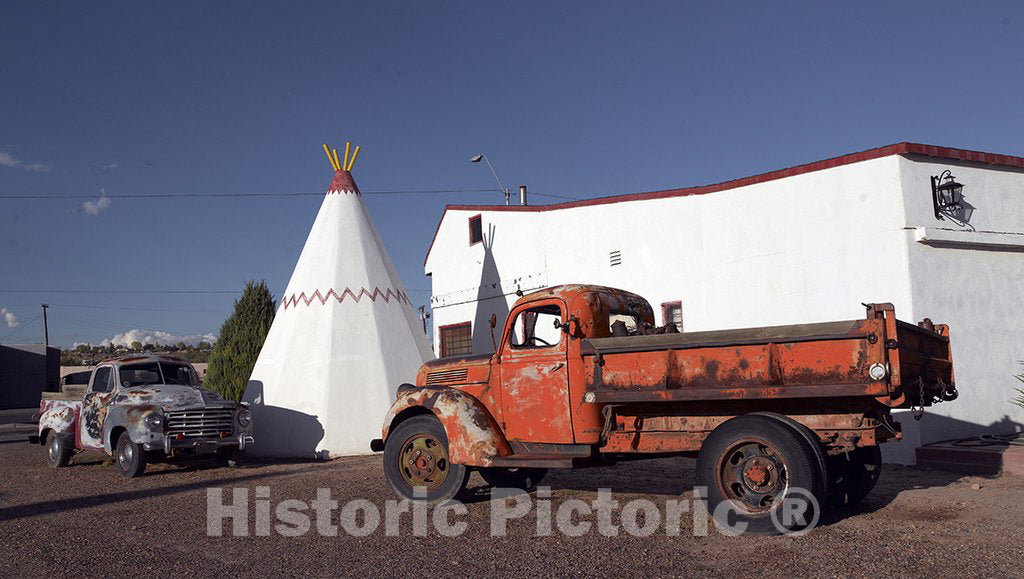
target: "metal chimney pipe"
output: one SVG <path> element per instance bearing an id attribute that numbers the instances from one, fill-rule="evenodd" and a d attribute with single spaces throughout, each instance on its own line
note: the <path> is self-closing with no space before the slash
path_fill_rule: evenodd
<path id="1" fill-rule="evenodd" d="M 523 185 L 520 185 L 520 206 L 528 206 L 527 199 L 527 186 Z"/>

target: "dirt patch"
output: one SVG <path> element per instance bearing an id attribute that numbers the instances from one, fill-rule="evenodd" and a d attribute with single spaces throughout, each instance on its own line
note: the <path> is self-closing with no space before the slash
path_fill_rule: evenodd
<path id="1" fill-rule="evenodd" d="M 875 491 L 856 509 L 827 516 L 820 527 L 805 537 L 726 537 L 711 529 L 706 536 L 695 536 L 692 516 L 681 516 L 677 535 L 662 528 L 642 538 L 620 530 L 617 536 L 603 536 L 595 526 L 577 538 L 560 534 L 539 537 L 535 514 L 509 521 L 505 537 L 491 537 L 490 489 L 474 474 L 464 516 L 468 531 L 457 537 L 445 537 L 430 526 L 426 536 L 414 536 L 410 518 L 402 519 L 399 536 L 387 536 L 383 525 L 368 536 L 321 536 L 314 527 L 300 537 L 286 537 L 272 528 L 268 536 L 256 536 L 255 495 L 267 491 L 272 509 L 287 498 L 312 503 L 319 488 L 327 488 L 341 505 L 358 498 L 382 509 L 394 497 L 382 476 L 379 457 L 343 459 L 322 463 L 252 464 L 238 468 L 156 466 L 139 479 L 124 480 L 97 454 L 76 455 L 69 468 L 49 469 L 42 448 L 24 443 L 0 444 L 0 546 L 7 555 L 0 562 L 2 576 L 149 574 L 226 575 L 420 575 L 427 571 L 472 575 L 595 575 L 876 576 L 884 574 L 1017 576 L 1024 549 L 1018 537 L 1024 479 L 1010 475 L 994 478 L 964 477 L 942 472 L 887 466 Z M 575 471 L 553 471 L 543 482 L 551 487 L 550 506 L 555 510 L 572 499 L 593 502 L 599 488 L 612 488 L 615 500 L 647 499 L 664 512 L 668 501 L 691 497 L 694 476 L 692 460 L 672 458 Z M 227 502 L 236 488 L 248 493 L 250 536 L 234 537 L 227 522 L 222 536 L 207 536 L 208 488 L 220 488 Z"/>

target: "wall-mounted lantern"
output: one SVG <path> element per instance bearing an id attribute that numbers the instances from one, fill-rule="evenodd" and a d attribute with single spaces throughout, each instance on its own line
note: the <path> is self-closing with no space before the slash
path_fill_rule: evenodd
<path id="1" fill-rule="evenodd" d="M 954 177 L 948 169 L 938 176 L 931 176 L 931 185 L 932 189 L 934 210 L 936 218 L 943 219 L 942 214 L 954 213 L 962 210 L 962 193 L 963 185 L 955 181 Z"/>

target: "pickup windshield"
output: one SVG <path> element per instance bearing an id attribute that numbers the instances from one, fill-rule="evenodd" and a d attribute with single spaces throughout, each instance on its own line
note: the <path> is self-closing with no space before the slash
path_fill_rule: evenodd
<path id="1" fill-rule="evenodd" d="M 193 386 L 198 385 L 194 373 L 189 365 L 166 362 L 149 362 L 121 366 L 119 370 L 119 379 L 122 387 L 132 387 L 159 384 L 188 385 Z"/>

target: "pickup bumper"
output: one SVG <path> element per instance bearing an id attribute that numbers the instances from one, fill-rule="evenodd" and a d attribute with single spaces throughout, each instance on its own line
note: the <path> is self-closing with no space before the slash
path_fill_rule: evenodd
<path id="1" fill-rule="evenodd" d="M 222 448 L 236 448 L 240 451 L 244 451 L 247 446 L 254 443 L 254 437 L 244 432 L 235 436 L 219 438 L 193 438 L 179 439 L 175 437 L 165 435 L 161 441 L 152 441 L 143 443 L 143 448 L 148 451 L 162 450 L 165 454 L 170 455 L 177 450 L 187 450 L 202 454 L 213 453 Z"/>

